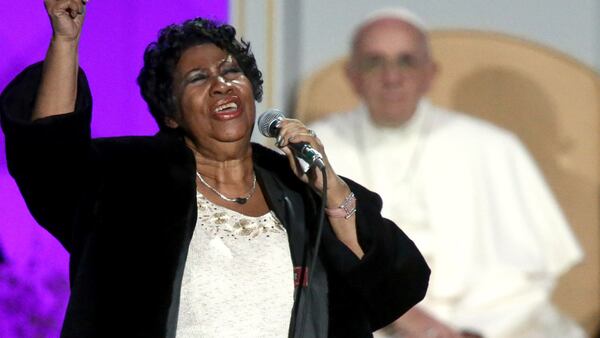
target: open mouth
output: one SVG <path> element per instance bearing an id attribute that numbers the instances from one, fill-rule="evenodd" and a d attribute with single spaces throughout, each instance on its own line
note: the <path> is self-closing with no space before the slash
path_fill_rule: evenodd
<path id="1" fill-rule="evenodd" d="M 237 111 L 238 107 L 237 103 L 233 102 L 230 102 L 219 106 L 215 109 L 215 113 L 219 114 L 228 113 L 229 113 Z"/>
<path id="2" fill-rule="evenodd" d="M 235 118 L 241 115 L 241 106 L 236 98 L 231 98 L 225 102 L 224 102 L 216 106 L 216 107 L 213 111 L 216 118 L 220 120 L 227 120 Z"/>

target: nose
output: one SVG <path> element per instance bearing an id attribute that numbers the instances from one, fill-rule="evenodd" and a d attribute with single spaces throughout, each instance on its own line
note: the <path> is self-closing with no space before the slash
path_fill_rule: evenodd
<path id="1" fill-rule="evenodd" d="M 213 76 L 211 80 L 211 94 L 214 95 L 222 95 L 227 94 L 232 91 L 232 84 L 221 76 Z"/>
<path id="2" fill-rule="evenodd" d="M 383 85 L 387 87 L 394 86 L 401 86 L 404 82 L 404 75 L 396 71 L 391 71 L 389 72 L 384 72 L 386 73 L 382 74 L 382 78 L 381 81 Z"/>
<path id="3" fill-rule="evenodd" d="M 381 76 L 381 80 L 384 84 L 389 85 L 400 84 L 404 82 L 405 76 L 405 72 L 401 68 L 394 64 L 386 63 L 382 71 Z"/>

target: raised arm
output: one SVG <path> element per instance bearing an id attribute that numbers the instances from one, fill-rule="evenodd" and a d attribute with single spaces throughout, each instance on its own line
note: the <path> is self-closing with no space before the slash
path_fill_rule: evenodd
<path id="1" fill-rule="evenodd" d="M 91 97 L 84 73 L 78 74 L 77 48 L 84 15 L 84 5 L 82 1 L 45 0 L 45 5 L 52 23 L 53 35 L 44 63 L 29 66 L 13 79 L 0 95 L 0 121 L 5 138 L 7 166 L 11 175 L 15 180 L 33 217 L 69 250 L 73 249 L 73 245 L 83 234 L 81 230 L 74 231 L 73 226 L 79 209 L 91 199 L 83 198 L 90 190 L 89 173 L 93 170 L 90 126 L 91 114 Z"/>
<path id="2" fill-rule="evenodd" d="M 52 39 L 44 62 L 43 73 L 34 108 L 32 118 L 34 120 L 50 116 L 68 113 L 74 111 L 77 92 L 78 58 L 78 48 L 81 30 L 85 15 L 85 5 L 88 0 L 44 0 L 45 6 L 50 19 L 53 31 Z"/>

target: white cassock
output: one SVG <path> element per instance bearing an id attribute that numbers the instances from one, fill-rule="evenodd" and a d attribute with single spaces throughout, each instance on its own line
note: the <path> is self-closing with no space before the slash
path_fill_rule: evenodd
<path id="1" fill-rule="evenodd" d="M 572 321 L 560 313 L 551 303 L 551 294 L 559 276 L 582 259 L 582 252 L 560 208 L 530 155 L 514 135 L 488 123 L 466 115 L 441 109 L 423 99 L 412 119 L 400 128 L 382 128 L 372 123 L 364 106 L 352 112 L 333 115 L 310 126 L 322 141 L 333 168 L 339 174 L 354 179 L 380 194 L 383 199 L 383 215 L 395 221 L 415 242 L 433 270 L 426 299 L 418 306 L 456 328 L 477 330 L 487 338 L 568 338 L 585 337 L 583 331 Z"/>

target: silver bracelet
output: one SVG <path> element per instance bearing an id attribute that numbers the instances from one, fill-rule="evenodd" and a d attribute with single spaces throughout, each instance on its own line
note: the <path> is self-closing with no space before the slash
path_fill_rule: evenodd
<path id="1" fill-rule="evenodd" d="M 326 208 L 325 210 L 326 214 L 330 217 L 337 218 L 343 218 L 348 219 L 353 216 L 356 212 L 356 199 L 354 193 L 350 191 L 350 193 L 344 200 L 339 207 L 335 208 Z"/>

